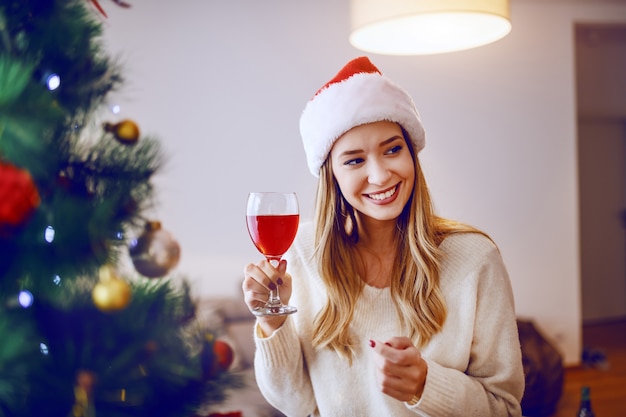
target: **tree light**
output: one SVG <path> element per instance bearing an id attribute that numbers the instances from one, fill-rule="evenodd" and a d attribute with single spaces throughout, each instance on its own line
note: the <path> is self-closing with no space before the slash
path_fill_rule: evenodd
<path id="1" fill-rule="evenodd" d="M 57 89 L 60 85 L 61 84 L 60 77 L 58 74 L 51 72 L 46 72 L 43 77 L 43 80 L 47 88 L 51 91 L 53 91 Z"/>
<path id="2" fill-rule="evenodd" d="M 34 296 L 27 290 L 21 290 L 18 296 L 18 301 L 20 305 L 24 308 L 28 308 L 32 305 L 34 300 Z"/>
<path id="3" fill-rule="evenodd" d="M 44 233 L 44 238 L 46 242 L 51 243 L 54 241 L 55 233 L 55 231 L 53 227 L 51 226 L 47 226 Z"/>

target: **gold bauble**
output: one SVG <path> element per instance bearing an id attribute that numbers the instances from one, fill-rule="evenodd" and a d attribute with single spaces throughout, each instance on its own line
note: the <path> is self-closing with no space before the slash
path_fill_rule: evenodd
<path id="1" fill-rule="evenodd" d="M 115 124 L 109 123 L 108 122 L 103 124 L 103 127 L 106 132 L 112 133 L 115 138 L 122 143 L 127 144 L 135 144 L 138 140 L 140 136 L 140 131 L 138 125 L 133 121 L 129 119 L 125 119 Z"/>
<path id="2" fill-rule="evenodd" d="M 160 221 L 147 221 L 143 234 L 137 240 L 132 242 L 129 248 L 129 252 L 134 266 L 137 271 L 144 276 L 150 278 L 159 278 L 165 275 L 178 264 L 180 257 L 180 246 L 171 233 L 162 229 Z"/>
<path id="3" fill-rule="evenodd" d="M 110 267 L 105 266 L 100 269 L 100 280 L 95 286 L 92 291 L 92 298 L 94 303 L 98 309 L 104 312 L 112 312 L 122 310 L 127 307 L 131 300 L 132 296 L 132 291 L 129 283 L 115 275 Z"/>

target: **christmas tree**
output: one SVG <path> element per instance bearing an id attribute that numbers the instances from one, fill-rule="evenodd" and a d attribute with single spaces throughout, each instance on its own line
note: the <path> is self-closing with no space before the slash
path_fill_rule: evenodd
<path id="1" fill-rule="evenodd" d="M 150 180 L 163 164 L 158 139 L 143 136 L 134 120 L 104 120 L 107 96 L 123 87 L 122 66 L 106 54 L 100 39 L 105 12 L 97 0 L 1 0 L 0 5 L 0 417 L 176 416 L 191 417 L 199 406 L 222 401 L 227 388 L 238 386 L 237 378 L 226 370 L 231 358 L 210 330 L 194 321 L 195 306 L 184 278 L 171 275 L 180 255 L 180 247 L 172 235 L 162 228 L 159 221 L 144 216 L 153 205 L 155 190 Z M 118 267 L 126 257 L 134 267 L 128 273 Z M 117 6 L 130 7 L 127 3 L 115 0 Z"/>

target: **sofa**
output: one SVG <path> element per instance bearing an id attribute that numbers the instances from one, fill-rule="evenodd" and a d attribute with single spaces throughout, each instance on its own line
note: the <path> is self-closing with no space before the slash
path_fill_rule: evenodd
<path id="1" fill-rule="evenodd" d="M 255 318 L 248 309 L 242 298 L 230 297 L 223 298 L 209 298 L 196 300 L 196 318 L 204 327 L 212 329 L 216 337 L 226 342 L 232 347 L 234 355 L 233 361 L 229 371 L 240 376 L 244 386 L 243 388 L 230 389 L 226 391 L 227 398 L 224 402 L 203 407 L 198 414 L 202 416 L 219 417 L 286 417 L 282 413 L 275 409 L 265 400 L 257 386 L 255 379 L 253 364 L 255 348 L 253 336 Z"/>

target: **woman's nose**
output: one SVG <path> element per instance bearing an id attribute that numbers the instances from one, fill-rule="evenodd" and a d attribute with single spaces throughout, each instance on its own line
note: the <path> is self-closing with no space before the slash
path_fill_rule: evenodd
<path id="1" fill-rule="evenodd" d="M 371 184 L 380 185 L 384 185 L 388 180 L 391 176 L 391 172 L 385 164 L 380 161 L 375 160 L 371 160 L 368 169 L 368 182 Z"/>

